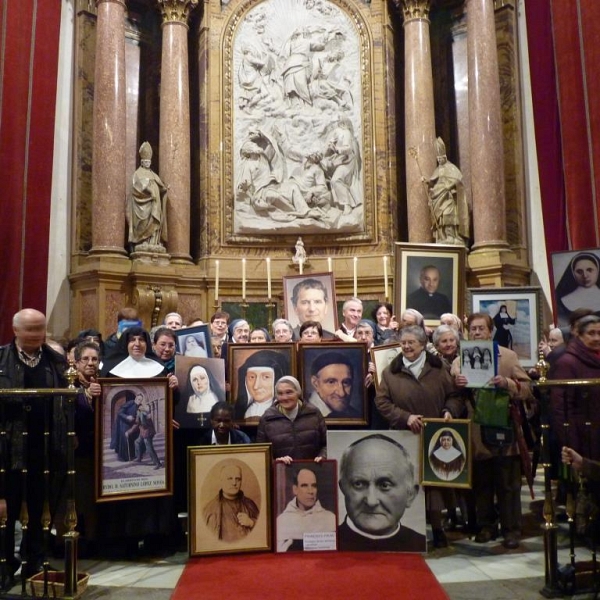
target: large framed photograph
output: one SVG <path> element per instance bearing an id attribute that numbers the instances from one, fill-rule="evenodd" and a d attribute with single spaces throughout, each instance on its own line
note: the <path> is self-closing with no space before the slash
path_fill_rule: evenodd
<path id="1" fill-rule="evenodd" d="M 340 551 L 397 552 L 426 552 L 425 490 L 419 485 L 420 459 L 420 437 L 409 431 L 386 430 L 382 431 L 363 431 L 327 431 L 328 457 L 337 461 L 339 477 L 338 518 L 338 543 Z M 378 512 L 371 509 L 375 505 L 379 507 Z"/>
<path id="2" fill-rule="evenodd" d="M 471 479 L 472 475 L 470 446 L 471 434 L 471 420 L 465 419 L 446 421 L 442 419 L 423 419 L 424 428 L 421 438 L 421 485 L 456 488 L 471 488 Z"/>
<path id="3" fill-rule="evenodd" d="M 424 316 L 426 325 L 433 327 L 439 325 L 441 314 L 452 313 L 459 316 L 464 314 L 465 276 L 465 248 L 460 246 L 447 246 L 435 244 L 415 244 L 395 243 L 395 307 L 399 314 L 410 308 L 417 310 Z"/>
<path id="4" fill-rule="evenodd" d="M 234 417 L 237 422 L 249 424 L 257 424 L 259 419 L 273 404 L 275 397 L 275 382 L 284 375 L 294 375 L 296 367 L 295 343 L 268 344 L 228 344 L 228 363 L 231 400 L 234 404 Z"/>
<path id="5" fill-rule="evenodd" d="M 578 308 L 587 308 L 592 310 L 600 317 L 600 288 L 599 284 L 600 264 L 600 248 L 586 250 L 554 253 L 551 254 L 554 289 L 555 310 L 554 312 L 556 327 L 569 326 L 569 315 Z"/>
<path id="6" fill-rule="evenodd" d="M 98 502 L 171 495 L 173 491 L 172 452 L 172 400 L 167 378 L 129 379 L 101 378 L 102 395 L 96 417 L 97 460 L 96 465 L 96 498 Z"/>
<path id="7" fill-rule="evenodd" d="M 319 463 L 301 459 L 289 465 L 282 463 L 274 463 L 274 489 L 275 539 L 277 552 L 312 551 L 337 551 L 337 488 L 338 484 L 336 462 L 332 460 L 325 460 Z"/>
<path id="8" fill-rule="evenodd" d="M 538 346 L 542 331 L 542 303 L 540 287 L 508 287 L 506 288 L 473 288 L 468 290 L 468 298 L 471 312 L 479 312 L 489 314 L 494 323 L 493 338 L 499 345 L 515 350 L 521 364 L 524 368 L 534 367 L 538 360 Z"/>
<path id="9" fill-rule="evenodd" d="M 193 447 L 188 448 L 189 482 L 189 556 L 271 550 L 271 504 L 270 477 L 271 459 L 270 444 L 251 444 Z"/>
<path id="10" fill-rule="evenodd" d="M 377 389 L 379 388 L 382 378 L 383 371 L 401 352 L 401 347 L 400 343 L 392 343 L 374 347 L 370 349 L 371 360 L 375 365 L 375 384 Z"/>
<path id="11" fill-rule="evenodd" d="M 294 328 L 294 339 L 299 339 L 299 328 L 305 321 L 316 321 L 322 324 L 323 334 L 325 339 L 333 338 L 337 327 L 337 314 L 335 302 L 335 286 L 333 273 L 324 273 L 307 275 L 287 276 L 283 278 L 284 303 L 285 315 Z"/>
<path id="12" fill-rule="evenodd" d="M 213 358 L 210 327 L 209 323 L 173 331 L 177 338 L 177 353 L 183 356 L 198 358 Z"/>
<path id="13" fill-rule="evenodd" d="M 226 400 L 225 361 L 219 358 L 199 358 L 177 355 L 175 359 L 175 371 L 179 384 L 180 399 L 175 407 L 174 417 L 182 429 L 206 428 L 210 427 L 209 413 L 213 405 L 217 402 Z"/>
<path id="14" fill-rule="evenodd" d="M 346 344 L 338 342 L 322 342 L 316 344 L 302 343 L 298 345 L 299 374 L 305 401 L 319 409 L 325 418 L 327 424 L 356 425 L 367 425 L 367 401 L 364 383 L 367 370 L 367 359 L 366 346 L 362 344 Z"/>

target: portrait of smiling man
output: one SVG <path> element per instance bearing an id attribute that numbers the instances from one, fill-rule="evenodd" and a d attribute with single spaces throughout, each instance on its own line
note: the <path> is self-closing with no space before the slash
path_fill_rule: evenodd
<path id="1" fill-rule="evenodd" d="M 442 314 L 447 313 L 453 313 L 452 304 L 449 298 L 444 294 L 438 291 L 441 281 L 441 269 L 431 263 L 422 267 L 420 271 L 419 278 L 420 287 L 407 296 L 406 308 L 411 308 L 420 312 L 425 319 L 439 319 Z"/>
<path id="2" fill-rule="evenodd" d="M 339 486 L 344 498 L 346 517 L 338 528 L 340 551 L 389 551 L 422 552 L 426 551 L 426 537 L 401 521 L 406 511 L 414 501 L 419 491 L 419 486 L 415 482 L 414 465 L 408 452 L 403 445 L 386 435 L 376 433 L 357 440 L 344 449 L 339 465 Z"/>
<path id="3" fill-rule="evenodd" d="M 292 278 L 285 282 L 286 302 L 286 317 L 294 327 L 294 339 L 299 340 L 299 329 L 302 324 L 308 321 L 315 321 L 321 323 L 323 330 L 323 339 L 330 339 L 334 338 L 335 324 L 335 311 L 333 305 L 333 294 L 325 283 L 330 278 L 328 274 L 325 278 L 311 277 L 299 280 Z M 333 283 L 329 283 L 330 288 Z"/>

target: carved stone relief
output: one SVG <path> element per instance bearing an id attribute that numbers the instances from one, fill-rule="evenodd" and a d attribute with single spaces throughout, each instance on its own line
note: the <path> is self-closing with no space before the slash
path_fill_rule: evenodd
<path id="1" fill-rule="evenodd" d="M 365 231 L 364 122 L 364 85 L 365 35 L 339 5 L 323 0 L 267 0 L 250 8 L 240 19 L 231 40 L 229 74 L 232 122 L 231 134 L 233 234 L 324 233 L 360 233 Z"/>

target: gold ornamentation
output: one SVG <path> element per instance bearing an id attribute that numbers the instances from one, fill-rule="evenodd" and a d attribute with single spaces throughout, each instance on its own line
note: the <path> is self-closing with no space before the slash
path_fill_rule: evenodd
<path id="1" fill-rule="evenodd" d="M 185 24 L 187 27 L 187 21 L 190 13 L 198 4 L 198 0 L 157 0 L 163 19 L 163 24 L 171 22 L 177 22 Z"/>
<path id="2" fill-rule="evenodd" d="M 402 0 L 402 6 L 405 22 L 415 19 L 428 19 L 430 8 L 430 0 Z"/>

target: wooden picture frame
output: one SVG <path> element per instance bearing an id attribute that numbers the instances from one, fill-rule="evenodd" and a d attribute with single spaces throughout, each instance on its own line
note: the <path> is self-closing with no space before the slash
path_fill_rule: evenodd
<path id="1" fill-rule="evenodd" d="M 336 461 L 324 460 L 319 463 L 309 460 L 298 460 L 289 465 L 279 462 L 274 463 L 273 468 L 275 543 L 276 552 L 329 551 L 337 551 L 337 496 L 338 482 Z"/>
<path id="2" fill-rule="evenodd" d="M 266 551 L 272 550 L 271 529 L 271 491 L 270 486 L 271 444 L 248 444 L 244 445 L 200 446 L 188 448 L 189 482 L 189 556 Z M 225 523 L 228 513 L 222 509 L 227 503 L 228 492 L 236 503 L 237 513 Z M 241 481 L 236 482 L 237 477 L 241 477 Z M 240 517 L 240 512 L 246 516 Z"/>
<path id="3" fill-rule="evenodd" d="M 506 288 L 472 288 L 468 290 L 468 301 L 472 312 L 480 312 L 491 315 L 494 324 L 493 339 L 503 346 L 509 347 L 517 353 L 521 365 L 525 368 L 533 368 L 538 360 L 538 345 L 543 332 L 542 319 L 543 311 L 541 289 L 537 287 L 508 287 Z M 500 309 L 505 305 L 507 315 L 506 324 L 500 325 Z M 511 345 L 505 345 L 508 338 L 510 334 Z"/>
<path id="4" fill-rule="evenodd" d="M 217 401 L 226 401 L 225 360 L 218 358 L 197 358 L 177 355 L 175 359 L 175 371 L 179 384 L 180 400 L 174 408 L 174 417 L 182 429 L 199 429 L 210 428 L 209 412 L 212 407 Z"/>
<path id="5" fill-rule="evenodd" d="M 455 419 L 449 422 L 442 419 L 423 419 L 424 428 L 421 436 L 421 466 L 420 479 L 421 485 L 455 488 L 463 488 L 470 489 L 472 485 L 471 423 L 470 419 Z"/>
<path id="6" fill-rule="evenodd" d="M 173 495 L 172 447 L 172 397 L 167 378 L 128 379 L 116 378 L 100 378 L 102 393 L 96 415 L 96 501 L 100 502 Z"/>
<path id="7" fill-rule="evenodd" d="M 294 339 L 299 339 L 299 329 L 301 324 L 309 320 L 321 322 L 324 340 L 332 338 L 338 327 L 337 318 L 335 284 L 333 272 L 305 275 L 307 274 L 283 277 L 284 306 L 285 317 L 292 325 L 294 329 Z"/>
<path id="8" fill-rule="evenodd" d="M 449 312 L 459 316 L 464 314 L 466 251 L 464 247 L 433 244 L 417 244 L 395 243 L 395 307 L 398 318 L 408 308 L 416 309 L 423 315 L 427 326 L 434 327 L 439 326 L 441 314 Z M 422 274 L 429 279 L 427 291 L 421 284 Z"/>
<path id="9" fill-rule="evenodd" d="M 426 552 L 426 517 L 424 489 L 419 485 L 420 463 L 420 437 L 407 430 L 400 431 L 396 430 L 329 430 L 327 436 L 328 458 L 337 461 L 341 492 L 338 496 L 338 545 L 340 551 L 397 552 Z M 376 489 L 380 502 L 385 502 L 387 510 L 376 519 L 370 519 L 368 514 L 362 514 L 365 504 L 373 501 L 365 498 L 367 491 Z M 353 520 L 356 531 L 348 524 L 347 516 Z M 401 529 L 396 533 L 388 536 L 399 524 Z M 363 484 L 358 486 L 351 483 L 355 478 Z M 378 482 L 383 480 L 386 484 L 380 490 Z M 385 466 L 393 465 L 399 467 L 391 469 Z M 344 460 L 349 461 L 344 468 Z M 351 469 L 355 464 L 358 470 Z"/>
<path id="10" fill-rule="evenodd" d="M 298 344 L 299 380 L 302 387 L 305 401 L 320 409 L 328 425 L 366 425 L 368 421 L 368 413 L 366 389 L 364 383 L 367 372 L 367 354 L 366 345 L 336 342 L 322 342 L 317 344 L 302 343 Z M 337 383 L 334 387 L 325 380 L 329 378 L 335 379 Z M 343 395 L 339 391 L 343 385 Z M 334 365 L 338 368 L 331 372 Z"/>
<path id="11" fill-rule="evenodd" d="M 375 385 L 378 390 L 380 385 L 383 371 L 401 352 L 401 343 L 393 343 L 372 347 L 370 350 L 371 361 L 375 364 Z"/>
<path id="12" fill-rule="evenodd" d="M 257 424 L 260 417 L 272 405 L 275 398 L 275 382 L 284 375 L 294 375 L 296 371 L 296 352 L 294 343 L 267 343 L 265 344 L 228 344 L 228 361 L 230 392 L 230 400 L 234 405 L 234 417 L 236 422 L 247 424 Z M 255 392 L 256 398 L 251 395 Z M 256 391 L 251 391 L 253 386 Z"/>
<path id="13" fill-rule="evenodd" d="M 593 248 L 574 251 L 551 253 L 555 327 L 569 327 L 569 314 L 578 308 L 589 308 L 600 316 L 600 288 L 598 278 L 600 271 L 600 248 Z M 580 275 L 576 274 L 578 262 L 587 260 L 587 264 L 583 264 L 584 269 L 579 269 Z"/>
<path id="14" fill-rule="evenodd" d="M 187 357 L 202 358 L 213 358 L 210 324 L 203 324 L 197 326 L 175 330 L 174 333 L 177 339 L 177 354 Z"/>

